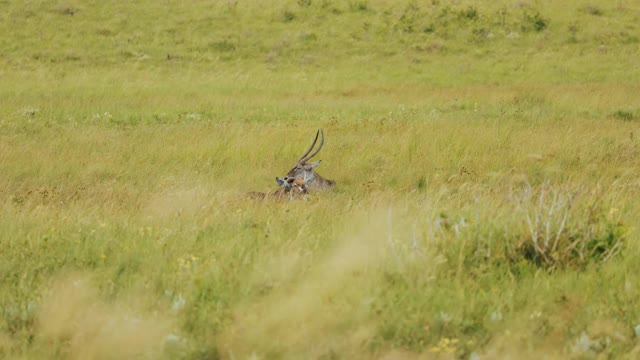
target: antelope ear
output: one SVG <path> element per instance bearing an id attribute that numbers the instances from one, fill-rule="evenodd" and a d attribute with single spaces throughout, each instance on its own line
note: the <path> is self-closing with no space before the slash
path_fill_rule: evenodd
<path id="1" fill-rule="evenodd" d="M 276 177 L 276 181 L 278 185 L 278 186 L 282 187 L 285 183 L 285 181 L 279 177 Z"/>
<path id="2" fill-rule="evenodd" d="M 321 161 L 322 160 L 319 160 L 315 162 L 309 165 L 308 165 L 310 169 L 312 169 L 320 165 Z"/>

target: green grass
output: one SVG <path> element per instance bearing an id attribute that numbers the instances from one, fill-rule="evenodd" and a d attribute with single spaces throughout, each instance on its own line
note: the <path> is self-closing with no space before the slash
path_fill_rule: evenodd
<path id="1" fill-rule="evenodd" d="M 634 358 L 638 351 L 636 327 L 640 324 L 638 247 L 640 131 L 638 5 L 632 1 L 447 2 L 302 0 L 296 1 L 152 2 L 0 2 L 0 183 L 0 357 L 81 359 L 94 358 L 276 359 L 515 358 Z M 319 127 L 327 136 L 318 173 L 337 182 L 336 189 L 295 201 L 254 201 L 243 198 L 245 191 L 270 191 L 301 154 Z"/>

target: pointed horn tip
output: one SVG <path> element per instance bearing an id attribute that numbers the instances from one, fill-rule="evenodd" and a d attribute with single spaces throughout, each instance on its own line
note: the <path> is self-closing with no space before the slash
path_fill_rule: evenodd
<path id="1" fill-rule="evenodd" d="M 321 130 L 319 129 L 316 134 L 314 139 L 311 145 L 305 153 L 299 158 L 298 163 L 300 163 L 304 161 L 304 160 L 307 156 L 313 149 L 315 145 L 317 142 Z M 324 135 L 321 136 L 324 138 Z"/>
<path id="2" fill-rule="evenodd" d="M 309 152 L 306 153 L 304 157 L 299 160 L 299 162 L 302 161 L 307 161 L 314 157 L 315 155 L 319 153 L 319 152 L 322 148 L 323 147 L 325 138 L 324 135 L 323 131 L 320 128 L 321 135 L 322 133 L 321 141 L 318 147 L 313 153 L 309 155 Z M 316 135 L 316 139 L 317 141 L 317 136 L 319 135 Z M 314 144 L 315 146 L 315 142 L 314 140 Z"/>

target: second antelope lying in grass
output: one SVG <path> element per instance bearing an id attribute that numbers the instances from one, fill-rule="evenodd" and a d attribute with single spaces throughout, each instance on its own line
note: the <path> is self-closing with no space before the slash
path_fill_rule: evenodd
<path id="1" fill-rule="evenodd" d="M 279 199 L 288 199 L 292 200 L 298 197 L 304 197 L 308 192 L 308 187 L 313 181 L 313 180 L 305 182 L 303 179 L 287 178 L 287 181 L 276 176 L 276 180 L 280 188 L 272 192 L 251 192 L 246 194 L 247 197 L 255 199 L 264 199 L 268 198 Z"/>

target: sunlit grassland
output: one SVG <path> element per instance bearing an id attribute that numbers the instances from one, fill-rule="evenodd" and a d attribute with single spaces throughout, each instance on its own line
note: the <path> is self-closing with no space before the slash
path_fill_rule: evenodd
<path id="1" fill-rule="evenodd" d="M 389 1 L 331 1 L 213 2 L 68 3 L 48 2 L 1 2 L 0 46 L 0 358 L 188 358 L 199 359 L 290 358 L 537 358 L 636 357 L 638 352 L 640 278 L 638 260 L 640 94 L 638 8 L 634 2 L 419 2 Z M 337 182 L 336 189 L 294 201 L 254 201 L 243 198 L 244 191 L 270 191 L 308 145 L 318 127 L 327 135 L 318 173 Z"/>

